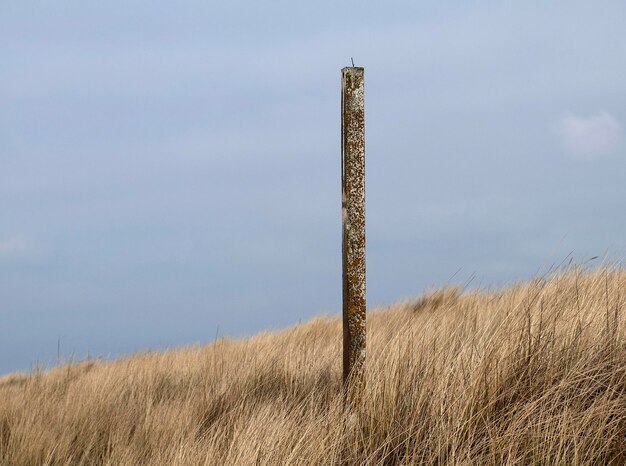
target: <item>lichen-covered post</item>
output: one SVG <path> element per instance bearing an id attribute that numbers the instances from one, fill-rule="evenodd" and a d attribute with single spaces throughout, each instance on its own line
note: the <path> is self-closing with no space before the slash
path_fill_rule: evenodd
<path id="1" fill-rule="evenodd" d="M 366 300 L 365 296 L 366 284 L 365 253 L 365 154 L 364 131 L 364 67 L 347 67 L 342 69 L 342 149 L 341 153 L 342 189 L 342 221 L 343 229 L 342 242 L 343 280 L 343 379 L 347 405 L 355 404 L 360 397 L 365 383 L 364 374 L 366 327 Z"/>

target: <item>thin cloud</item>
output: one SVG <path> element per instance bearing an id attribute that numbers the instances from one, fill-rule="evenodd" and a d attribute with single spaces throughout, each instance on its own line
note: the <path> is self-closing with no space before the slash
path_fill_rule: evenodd
<path id="1" fill-rule="evenodd" d="M 580 117 L 569 114 L 561 120 L 560 127 L 560 131 L 564 146 L 567 152 L 574 156 L 588 158 L 592 158 L 610 154 L 616 151 L 622 139 L 622 128 L 619 122 L 612 116 L 606 112 L 585 117 Z"/>
<path id="2" fill-rule="evenodd" d="M 11 237 L 4 239 L 0 239 L 0 259 L 3 258 L 21 256 L 29 254 L 29 249 L 27 243 L 23 238 L 19 237 Z"/>

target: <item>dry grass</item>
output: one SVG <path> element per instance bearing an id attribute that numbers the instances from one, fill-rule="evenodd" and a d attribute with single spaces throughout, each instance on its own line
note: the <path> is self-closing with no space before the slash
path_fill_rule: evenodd
<path id="1" fill-rule="evenodd" d="M 504 291 L 460 293 L 453 289 L 442 290 L 368 315 L 367 387 L 357 421 L 347 426 L 342 423 L 340 322 L 338 318 L 321 318 L 280 332 L 260 334 L 247 340 L 222 339 L 206 347 L 137 355 L 113 362 L 93 361 L 56 368 L 49 372 L 0 378 L 0 464 L 7 465 L 184 465 L 342 465 L 474 464 L 626 465 L 626 351 L 623 313 L 626 290 L 626 272 L 610 268 L 584 273 L 576 269 L 553 277 L 518 285 Z"/>

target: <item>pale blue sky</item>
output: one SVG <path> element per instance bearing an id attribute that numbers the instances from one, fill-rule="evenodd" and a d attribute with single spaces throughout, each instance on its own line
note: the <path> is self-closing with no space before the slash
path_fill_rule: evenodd
<path id="1" fill-rule="evenodd" d="M 341 308 L 339 141 L 340 69 L 353 60 L 366 69 L 368 304 L 372 307 L 419 294 L 426 288 L 451 282 L 493 286 L 529 277 L 572 253 L 579 263 L 597 255 L 619 262 L 625 252 L 626 94 L 626 4 L 622 1 L 433 2 L 389 1 L 367 6 L 360 2 L 50 1 L 4 0 L 0 8 L 0 374 L 54 362 L 59 338 L 63 357 L 106 356 L 212 341 L 216 334 L 238 336 L 284 326 Z"/>

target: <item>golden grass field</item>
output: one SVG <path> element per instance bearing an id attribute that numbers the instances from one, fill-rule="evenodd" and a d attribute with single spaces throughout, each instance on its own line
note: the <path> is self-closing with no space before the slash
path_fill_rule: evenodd
<path id="1" fill-rule="evenodd" d="M 325 316 L 287 329 L 238 340 L 222 338 L 207 346 L 135 355 L 110 362 L 92 360 L 31 374 L 14 374 L 0 378 L 0 464 L 5 465 L 433 465 L 626 465 L 626 345 L 624 321 L 626 271 L 609 267 L 587 272 L 577 268 L 502 290 L 461 292 L 452 288 L 434 291 L 418 298 L 368 313 L 366 392 L 353 423 L 343 423 L 341 385 L 341 318 Z"/>

